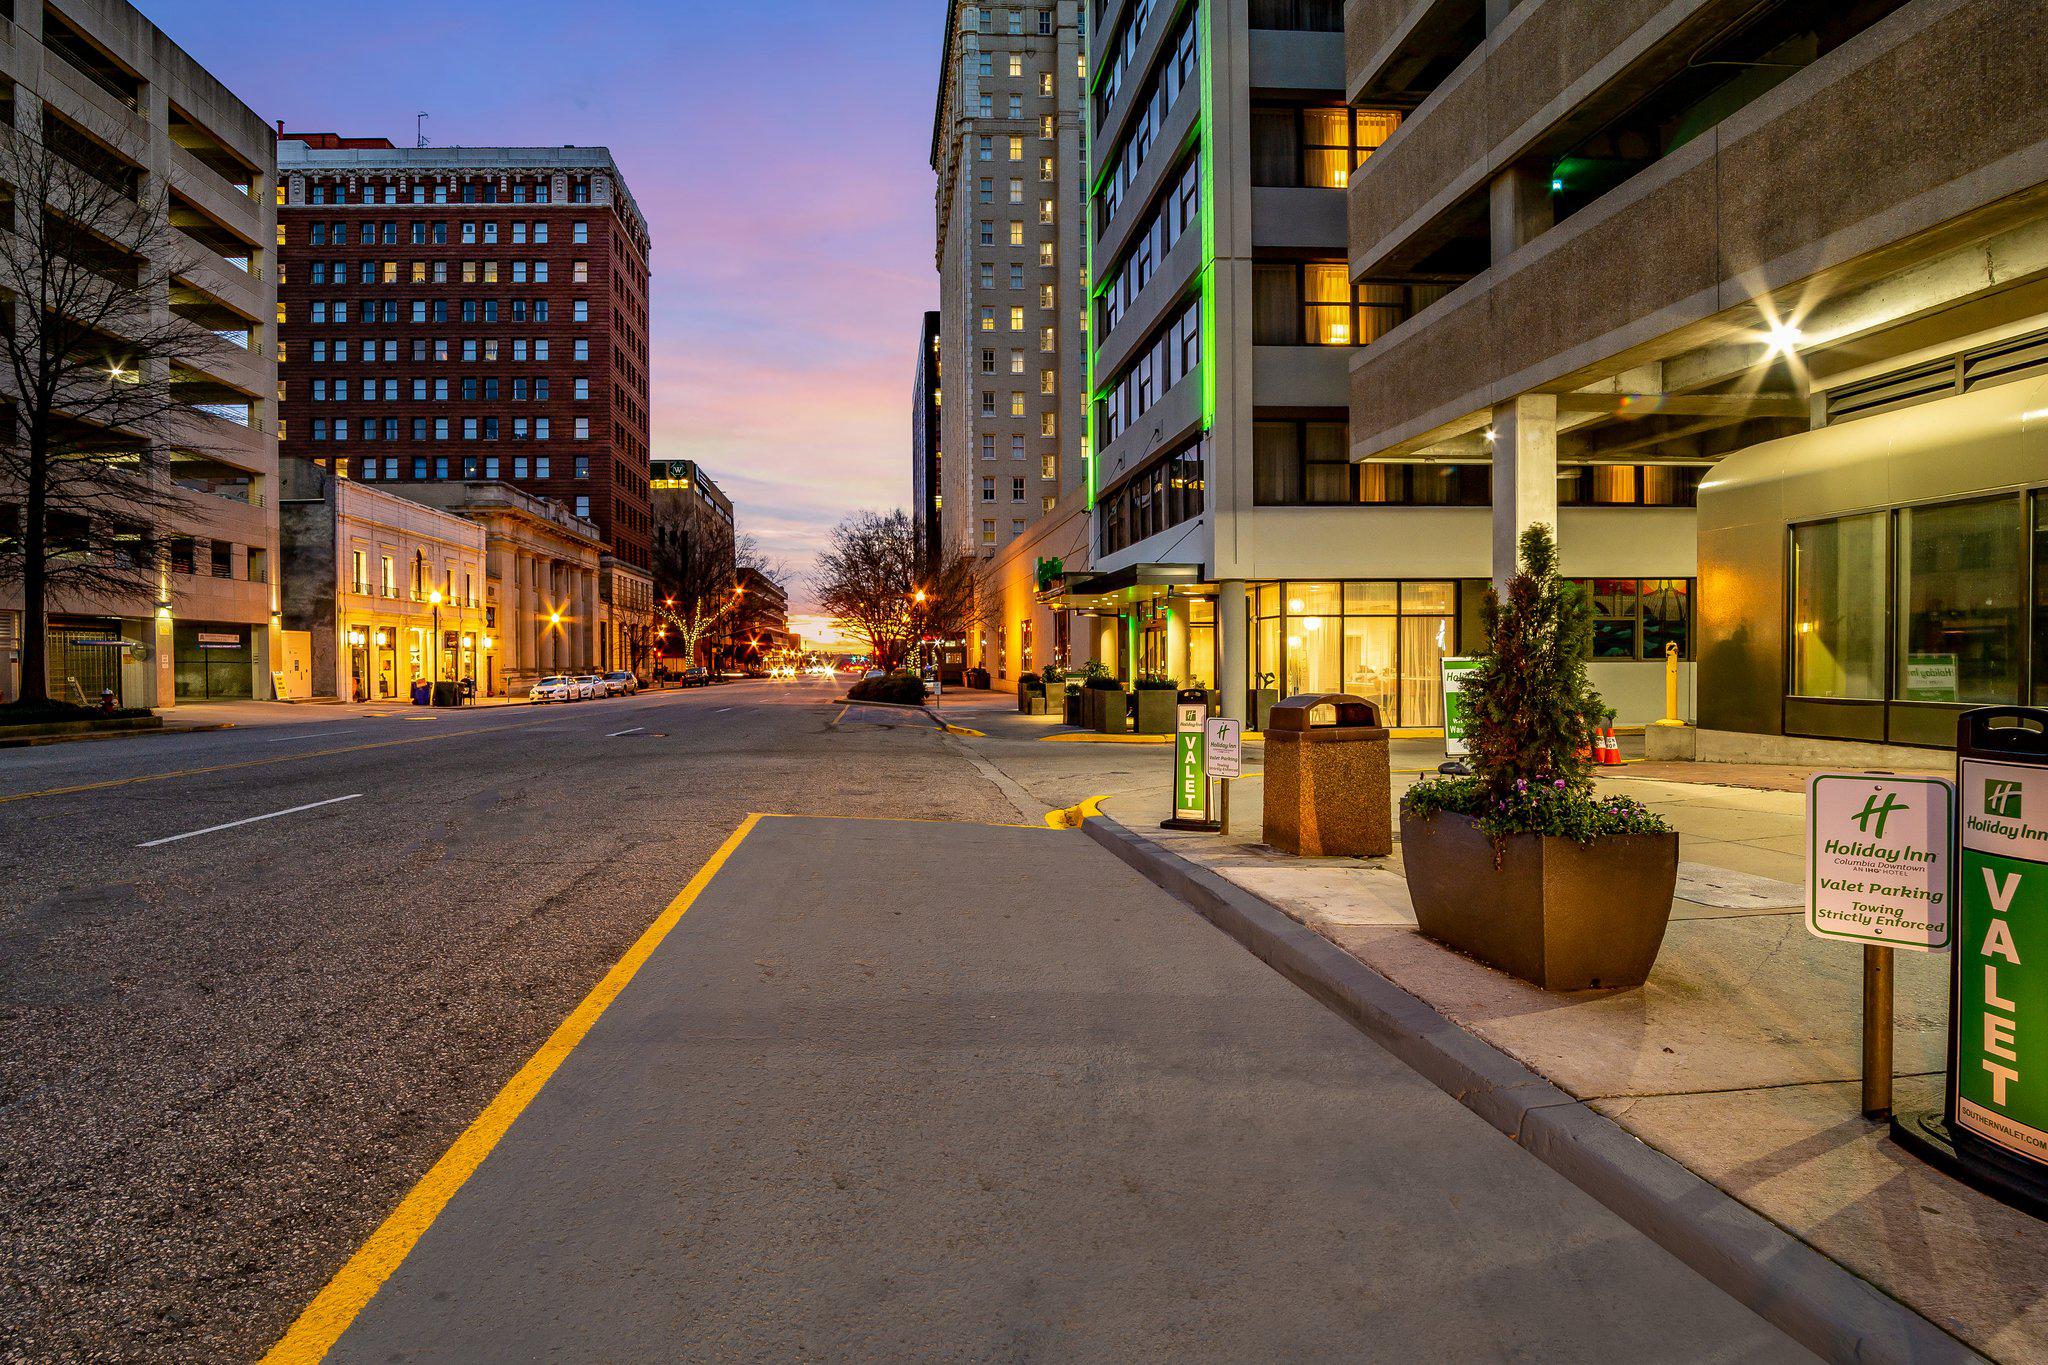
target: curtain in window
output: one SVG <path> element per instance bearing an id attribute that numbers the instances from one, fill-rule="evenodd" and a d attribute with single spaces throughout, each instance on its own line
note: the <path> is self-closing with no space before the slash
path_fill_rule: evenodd
<path id="1" fill-rule="evenodd" d="M 1253 423 L 1255 503 L 1261 505 L 1285 505 L 1302 501 L 1301 462 L 1297 428 L 1291 423 Z"/>
<path id="2" fill-rule="evenodd" d="M 1292 108 L 1256 108 L 1252 111 L 1251 140 L 1251 173 L 1253 186 L 1294 187 L 1302 184 L 1295 112 Z"/>
<path id="3" fill-rule="evenodd" d="M 1346 346 L 1354 344 L 1348 267 L 1342 263 L 1310 263 L 1303 267 L 1307 338 L 1312 344 Z"/>
<path id="4" fill-rule="evenodd" d="M 1255 345 L 1295 345 L 1301 341 L 1300 304 L 1297 268 L 1291 264 L 1254 265 L 1253 340 Z"/>
<path id="5" fill-rule="evenodd" d="M 1305 467 L 1304 492 L 1309 503 L 1345 503 L 1351 501 L 1349 464 L 1347 450 L 1347 429 L 1344 423 L 1305 423 Z"/>

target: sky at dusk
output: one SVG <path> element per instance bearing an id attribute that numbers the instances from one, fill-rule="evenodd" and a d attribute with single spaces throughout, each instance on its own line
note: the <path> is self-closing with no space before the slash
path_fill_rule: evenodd
<path id="1" fill-rule="evenodd" d="M 794 608 L 808 606 L 810 557 L 846 511 L 908 504 L 910 387 L 920 313 L 936 305 L 929 140 L 944 0 L 591 0 L 570 4 L 509 0 L 357 0 L 345 7 L 228 0 L 139 0 L 147 15 L 262 116 L 291 128 L 411 140 L 419 110 L 434 145 L 609 145 L 651 226 L 654 244 L 652 404 L 655 454 L 699 459 L 735 501 L 742 526 L 789 575 Z"/>

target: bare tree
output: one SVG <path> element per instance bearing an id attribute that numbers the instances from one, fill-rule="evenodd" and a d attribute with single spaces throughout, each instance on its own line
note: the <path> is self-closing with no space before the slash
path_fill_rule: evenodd
<path id="1" fill-rule="evenodd" d="M 161 532 L 187 500 L 169 476 L 171 447 L 195 454 L 205 439 L 207 400 L 219 397 L 202 377 L 208 356 L 223 353 L 231 343 L 206 324 L 221 322 L 184 303 L 192 292 L 178 281 L 198 255 L 173 227 L 168 197 L 141 189 L 141 173 L 66 124 L 50 122 L 41 133 L 0 130 L 0 442 L 0 581 L 20 583 L 23 601 L 22 698 L 33 702 L 48 699 L 47 625 L 53 604 L 87 605 L 144 594 L 156 602 L 162 567 Z"/>
<path id="2" fill-rule="evenodd" d="M 978 619 L 980 601 L 973 560 L 963 557 L 922 578 L 919 573 L 920 555 L 915 525 L 907 514 L 897 509 L 888 513 L 861 512 L 847 518 L 834 529 L 831 547 L 820 556 L 815 586 L 822 607 L 846 632 L 867 641 L 878 666 L 890 671 L 902 666 L 922 634 L 945 638 L 963 635 Z"/>
<path id="3" fill-rule="evenodd" d="M 699 663 L 700 650 L 715 638 L 716 628 L 743 609 L 744 596 L 740 591 L 740 572 L 747 567 L 765 571 L 765 564 L 752 537 L 738 536 L 730 525 L 719 519 L 670 517 L 657 527 L 652 554 L 652 575 L 655 581 L 656 607 L 665 629 L 674 633 L 685 658 Z"/>

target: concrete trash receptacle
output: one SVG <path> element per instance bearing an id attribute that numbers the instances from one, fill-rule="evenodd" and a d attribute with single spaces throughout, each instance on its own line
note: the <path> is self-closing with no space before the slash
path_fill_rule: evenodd
<path id="1" fill-rule="evenodd" d="M 1264 842 L 1278 850 L 1302 856 L 1389 856 L 1393 847 L 1388 736 L 1375 702 L 1345 694 L 1302 694 L 1273 705 L 1265 727 Z M 1314 724 L 1311 718 L 1320 707 L 1335 710 L 1335 723 Z"/>

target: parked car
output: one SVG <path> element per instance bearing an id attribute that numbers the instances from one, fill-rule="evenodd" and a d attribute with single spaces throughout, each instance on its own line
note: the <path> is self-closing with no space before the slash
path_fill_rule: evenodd
<path id="1" fill-rule="evenodd" d="M 606 695 L 631 695 L 638 691 L 638 679 L 632 672 L 621 670 L 605 674 L 602 679 Z"/>
<path id="2" fill-rule="evenodd" d="M 606 694 L 605 684 L 599 676 L 592 674 L 576 675 L 575 680 L 584 698 L 603 698 Z"/>
<path id="3" fill-rule="evenodd" d="M 536 703 L 556 701 L 565 702 L 575 700 L 580 691 L 571 677 L 557 675 L 539 678 L 529 689 L 529 700 Z"/>
<path id="4" fill-rule="evenodd" d="M 711 680 L 711 676 L 707 669 L 702 666 L 692 666 L 682 670 L 678 677 L 679 684 L 683 687 L 708 685 Z"/>

